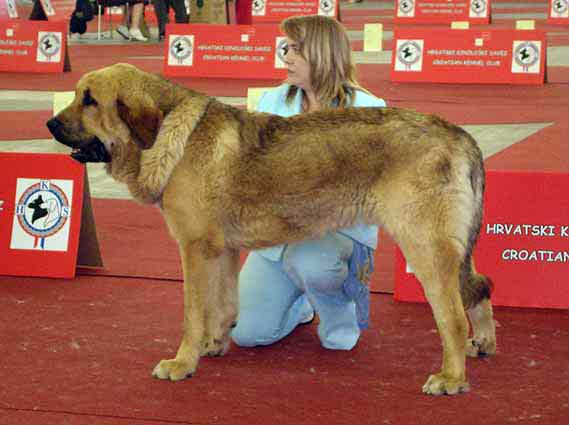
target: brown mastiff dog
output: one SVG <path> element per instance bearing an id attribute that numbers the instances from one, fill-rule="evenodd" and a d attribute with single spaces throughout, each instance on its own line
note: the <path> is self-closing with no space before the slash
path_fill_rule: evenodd
<path id="1" fill-rule="evenodd" d="M 396 108 L 373 108 L 329 110 L 286 118 L 240 110 L 124 63 L 86 74 L 78 83 L 74 102 L 46 124 L 57 140 L 73 149 L 72 156 L 79 161 L 104 161 L 112 178 L 127 184 L 132 196 L 140 202 L 158 205 L 179 248 L 184 272 L 184 334 L 175 359 L 161 361 L 154 369 L 154 377 L 179 381 L 195 372 L 200 355 L 223 355 L 228 349 L 231 329 L 238 317 L 236 293 L 240 248 L 252 249 L 320 237 L 327 231 L 363 222 L 382 225 L 399 245 L 421 283 L 433 311 L 443 345 L 442 371 L 429 377 L 422 390 L 430 394 L 454 394 L 468 389 L 465 373 L 465 355 L 494 354 L 496 343 L 490 296 L 491 282 L 473 269 L 472 253 L 482 222 L 484 174 L 482 155 L 474 139 L 460 128 L 434 116 Z M 468 340 L 469 328 L 465 309 L 473 326 L 473 336 Z"/>

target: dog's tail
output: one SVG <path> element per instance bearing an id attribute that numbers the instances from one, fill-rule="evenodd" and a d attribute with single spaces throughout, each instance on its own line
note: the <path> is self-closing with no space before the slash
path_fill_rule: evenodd
<path id="1" fill-rule="evenodd" d="M 477 272 L 474 263 L 472 256 L 468 257 L 463 264 L 461 272 L 460 285 L 460 290 L 463 303 L 466 310 L 468 310 L 476 306 L 486 299 L 490 299 L 493 288 L 493 282 L 486 276 Z"/>
<path id="2" fill-rule="evenodd" d="M 490 298 L 493 287 L 492 281 L 486 276 L 477 272 L 474 264 L 473 251 L 481 229 L 483 212 L 483 200 L 485 188 L 485 173 L 482 154 L 473 138 L 469 137 L 471 144 L 473 148 L 469 156 L 470 161 L 468 179 L 469 177 L 473 200 L 473 213 L 468 237 L 466 253 L 461 267 L 460 286 L 460 291 L 465 309 L 469 309 L 474 307 L 484 300 Z"/>

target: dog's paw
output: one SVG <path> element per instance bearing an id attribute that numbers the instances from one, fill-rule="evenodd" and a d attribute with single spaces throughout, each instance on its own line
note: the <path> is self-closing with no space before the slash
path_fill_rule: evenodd
<path id="1" fill-rule="evenodd" d="M 204 340 L 200 354 L 202 356 L 214 357 L 217 356 L 222 356 L 228 352 L 230 344 L 230 337 L 226 337 L 221 339 L 211 338 L 207 338 Z"/>
<path id="2" fill-rule="evenodd" d="M 494 355 L 496 352 L 496 341 L 491 341 L 486 338 L 479 338 L 475 337 L 467 339 L 466 348 L 466 355 L 470 357 L 478 357 Z"/>
<path id="3" fill-rule="evenodd" d="M 441 373 L 433 375 L 429 376 L 427 381 L 422 388 L 424 393 L 431 395 L 444 395 L 442 394 L 453 395 L 469 391 L 469 385 L 467 382 L 450 378 Z"/>
<path id="4" fill-rule="evenodd" d="M 176 381 L 184 379 L 190 377 L 195 371 L 195 367 L 191 367 L 189 363 L 174 359 L 169 360 L 164 360 L 160 361 L 151 374 L 156 378 L 161 379 L 168 379 L 172 381 Z"/>

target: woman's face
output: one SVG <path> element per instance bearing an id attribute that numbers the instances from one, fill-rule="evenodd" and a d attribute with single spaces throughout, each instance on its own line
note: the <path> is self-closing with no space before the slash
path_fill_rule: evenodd
<path id="1" fill-rule="evenodd" d="M 287 47 L 285 51 L 284 59 L 287 66 L 288 72 L 287 83 L 294 85 L 306 91 L 310 91 L 312 90 L 311 86 L 310 69 L 309 63 L 301 56 L 299 44 L 288 38 L 286 39 Z"/>

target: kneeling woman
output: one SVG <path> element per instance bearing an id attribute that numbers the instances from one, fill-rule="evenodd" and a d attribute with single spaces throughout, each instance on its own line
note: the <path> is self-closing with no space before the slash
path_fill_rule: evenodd
<path id="1" fill-rule="evenodd" d="M 367 283 L 360 280 L 364 276 L 369 276 L 373 268 L 373 257 L 377 242 L 378 226 L 358 225 L 326 234 L 322 239 L 306 241 L 251 252 L 239 276 L 239 311 L 238 324 L 231 334 L 234 342 L 242 346 L 269 345 L 285 337 L 299 324 L 310 322 L 316 312 L 319 317 L 318 335 L 324 347 L 331 349 L 351 350 L 356 344 L 360 335 L 360 329 L 367 327 L 369 295 Z M 287 39 L 284 57 L 288 70 L 288 78 L 284 84 L 265 93 L 259 103 L 257 110 L 284 116 L 330 108 L 361 107 L 383 107 L 386 102 L 373 96 L 359 85 L 356 79 L 348 36 L 342 25 L 334 19 L 318 16 L 305 16 L 286 19 L 280 26 Z"/>

